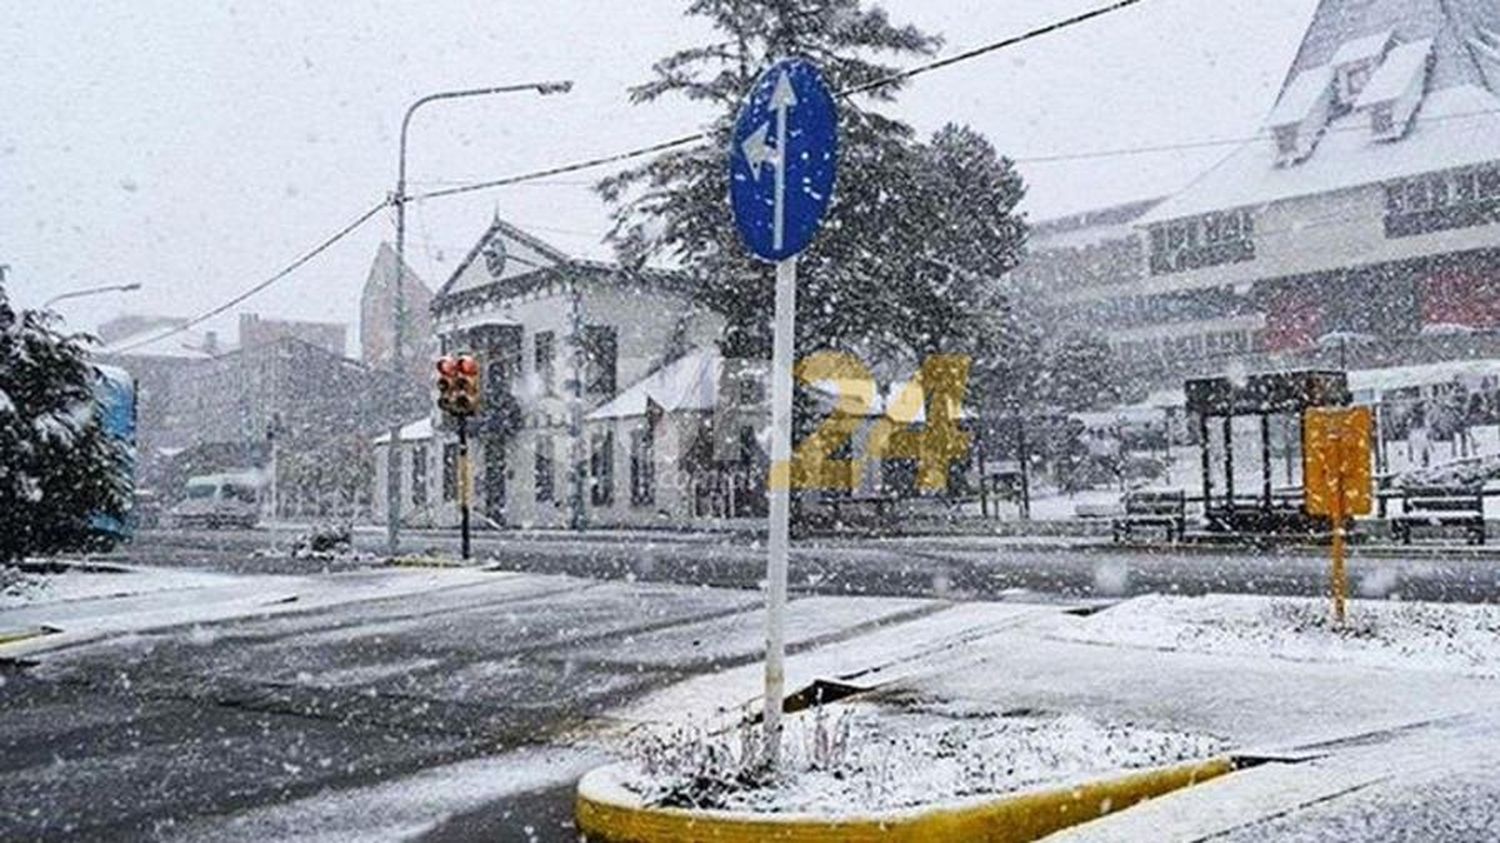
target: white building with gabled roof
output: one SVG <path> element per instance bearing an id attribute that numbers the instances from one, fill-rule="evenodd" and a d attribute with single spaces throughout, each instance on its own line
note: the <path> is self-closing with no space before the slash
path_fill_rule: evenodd
<path id="1" fill-rule="evenodd" d="M 1120 263 L 1098 283 L 1061 285 L 1046 294 L 1062 318 L 1103 332 L 1137 373 L 1169 383 L 1187 374 L 1219 371 L 1236 358 L 1264 366 L 1309 361 L 1328 350 L 1323 336 L 1370 336 L 1355 352 L 1364 366 L 1457 356 L 1500 356 L 1500 348 L 1483 330 L 1500 327 L 1500 39 L 1500 4 L 1490 0 L 1321 0 L 1260 137 L 1244 143 L 1186 187 L 1133 217 L 1131 235 L 1111 234 L 1116 242 L 1139 241 L 1140 264 Z M 1023 277 L 1066 272 L 1068 252 L 1048 250 L 1043 242 L 1031 261 L 1052 267 L 1023 268 Z"/>
<path id="2" fill-rule="evenodd" d="M 644 415 L 624 413 L 619 400 L 631 396 L 631 387 L 679 361 L 695 349 L 711 347 L 721 331 L 722 319 L 692 304 L 687 273 L 651 268 L 626 268 L 613 263 L 574 256 L 496 217 L 433 298 L 430 315 L 437 353 L 472 353 L 479 359 L 484 409 L 471 423 L 476 523 L 509 526 L 563 527 L 575 524 L 623 524 L 656 522 L 670 493 L 647 478 L 666 478 L 670 469 L 642 462 L 642 448 L 660 457 L 679 448 L 675 442 L 648 449 L 667 427 L 652 427 Z M 432 439 L 400 448 L 404 520 L 442 525 L 457 524 L 456 435 L 433 408 Z M 390 447 L 377 449 L 376 489 L 384 489 Z M 413 487 L 408 476 L 426 477 L 432 488 Z M 613 403 L 608 419 L 590 416 Z"/>

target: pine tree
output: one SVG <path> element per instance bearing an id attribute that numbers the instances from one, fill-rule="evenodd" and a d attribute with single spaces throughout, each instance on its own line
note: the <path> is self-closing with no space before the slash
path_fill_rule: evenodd
<path id="1" fill-rule="evenodd" d="M 87 359 L 86 337 L 60 334 L 50 327 L 51 314 L 13 309 L 0 286 L 0 564 L 30 556 L 86 547 L 99 537 L 90 522 L 97 515 L 124 518 L 130 490 L 123 464 L 129 455 L 102 431 L 93 407 L 97 372 Z"/>
<path id="2" fill-rule="evenodd" d="M 839 99 L 840 163 L 835 198 L 822 231 L 800 260 L 797 347 L 800 356 L 820 348 L 836 348 L 912 364 L 931 351 L 968 351 L 992 333 L 1005 308 L 994 291 L 1000 274 L 1015 264 L 1024 236 L 1024 223 L 1012 212 L 1022 193 L 1020 178 L 975 131 L 949 126 L 923 146 L 910 127 L 874 108 L 895 99 L 900 83 Z M 884 11 L 857 0 L 694 0 L 686 14 L 706 18 L 725 36 L 721 41 L 672 54 L 655 65 L 656 78 L 631 90 L 632 101 L 645 104 L 672 93 L 707 104 L 717 113 L 704 144 L 667 153 L 600 183 L 600 194 L 616 206 L 614 238 L 626 263 L 668 257 L 693 272 L 698 302 L 726 316 L 725 354 L 761 358 L 769 356 L 773 287 L 772 268 L 749 257 L 738 240 L 728 201 L 728 151 L 733 119 L 757 74 L 777 57 L 806 56 L 820 65 L 831 87 L 838 92 L 890 77 L 897 70 L 872 58 L 932 55 L 941 43 L 937 37 L 892 22 Z"/>

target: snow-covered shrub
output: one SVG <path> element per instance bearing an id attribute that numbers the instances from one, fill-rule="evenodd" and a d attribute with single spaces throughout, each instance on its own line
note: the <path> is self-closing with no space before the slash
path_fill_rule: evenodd
<path id="1" fill-rule="evenodd" d="M 88 360 L 87 336 L 61 334 L 51 328 L 52 314 L 13 309 L 0 287 L 0 564 L 23 557 L 89 547 L 101 536 L 93 526 L 97 517 L 124 519 L 130 496 L 126 449 L 104 433 L 93 410 L 96 371 Z"/>
<path id="2" fill-rule="evenodd" d="M 321 523 L 313 526 L 308 532 L 298 535 L 293 542 L 291 554 L 294 558 L 311 558 L 335 556 L 350 553 L 352 546 L 352 527 L 346 523 Z"/>

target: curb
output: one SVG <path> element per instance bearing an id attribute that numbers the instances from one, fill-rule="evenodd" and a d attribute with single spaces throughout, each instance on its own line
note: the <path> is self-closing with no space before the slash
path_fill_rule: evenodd
<path id="1" fill-rule="evenodd" d="M 444 557 L 403 556 L 387 559 L 384 563 L 384 567 L 409 568 L 424 568 L 443 569 L 476 568 L 480 567 L 476 562 L 465 563 L 455 559 Z"/>
<path id="2" fill-rule="evenodd" d="M 990 843 L 1024 843 L 1233 771 L 1235 764 L 1228 756 L 1130 773 L 1068 787 L 1006 795 L 987 800 L 944 806 L 887 811 L 842 818 L 645 807 L 614 782 L 618 764 L 597 769 L 584 776 L 578 784 L 575 817 L 580 832 L 596 843 L 673 843 L 708 840 L 738 843 L 772 840 L 784 843 L 825 843 L 829 841 L 867 841 L 883 843 L 917 843 L 921 841 L 986 841 Z"/>
<path id="3" fill-rule="evenodd" d="M 43 626 L 39 627 L 16 629 L 0 629 L 0 645 L 6 645 L 20 642 L 43 636 L 54 634 L 61 631 L 55 628 Z"/>

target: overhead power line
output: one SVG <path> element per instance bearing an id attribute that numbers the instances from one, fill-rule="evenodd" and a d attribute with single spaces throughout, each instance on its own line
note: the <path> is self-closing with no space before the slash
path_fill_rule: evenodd
<path id="1" fill-rule="evenodd" d="M 902 82 L 923 74 L 969 60 L 1037 38 L 1060 31 L 1138 4 L 1145 0 L 1119 0 L 1114 3 L 1033 29 L 1023 33 L 961 52 L 954 55 L 902 70 L 889 76 L 840 92 L 838 97 L 848 97 Z"/>
<path id="2" fill-rule="evenodd" d="M 402 201 L 417 202 L 529 182 L 623 162 L 696 143 L 707 138 L 709 133 L 700 132 L 620 152 L 497 179 L 405 196 Z M 880 88 L 1075 26 L 1140 3 L 1145 0 L 1119 0 L 1111 4 L 947 57 L 908 68 L 891 75 L 838 93 L 838 98 L 846 98 Z M 393 202 L 388 199 L 369 209 L 348 225 L 276 273 L 222 304 L 162 333 L 119 348 L 117 352 L 129 351 L 183 332 L 241 303 L 283 279 L 365 223 Z"/>
<path id="3" fill-rule="evenodd" d="M 1144 2 L 1144 0 L 1120 0 L 1114 3 L 950 56 L 908 68 L 880 79 L 838 92 L 835 97 L 843 99 L 905 81 L 914 77 L 969 60 L 1043 36 L 1054 33 Z M 416 194 L 407 197 L 407 201 L 422 201 L 517 184 L 622 162 L 696 143 L 709 138 L 710 132 L 698 132 L 647 146 L 564 165 L 502 178 Z"/>
<path id="4" fill-rule="evenodd" d="M 127 352 L 183 332 L 234 307 L 283 279 L 350 234 L 374 217 L 391 203 L 385 200 L 369 209 L 341 229 L 298 257 L 279 271 L 225 302 L 161 333 L 115 349 L 115 353 Z"/>

